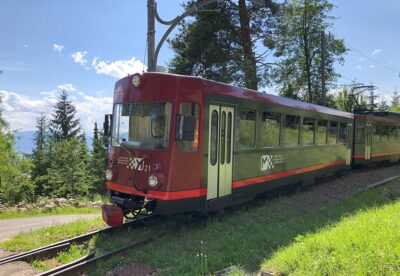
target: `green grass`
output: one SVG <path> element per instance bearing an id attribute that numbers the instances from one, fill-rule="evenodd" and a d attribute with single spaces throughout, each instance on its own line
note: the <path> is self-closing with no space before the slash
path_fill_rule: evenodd
<path id="1" fill-rule="evenodd" d="M 361 211 L 356 214 L 343 218 L 338 224 L 327 227 L 315 233 L 296 237 L 295 242 L 289 246 L 281 249 L 262 265 L 263 271 L 272 272 L 279 275 L 335 275 L 339 274 L 346 275 L 387 275 L 400 274 L 400 201 L 398 200 L 394 203 Z"/>
<path id="2" fill-rule="evenodd" d="M 310 240 L 315 245 L 323 244 L 312 234 L 332 231 L 336 225 L 353 225 L 352 230 L 342 230 L 342 234 L 357 247 L 367 243 L 368 239 L 363 238 L 367 234 L 375 234 L 377 230 L 386 235 L 384 226 L 375 231 L 356 235 L 355 244 L 351 238 L 351 232 L 358 227 L 348 221 L 366 212 L 365 218 L 381 210 L 394 214 L 399 211 L 400 181 L 398 180 L 379 187 L 368 189 L 339 202 L 326 206 L 324 198 L 318 199 L 312 191 L 270 199 L 259 199 L 229 211 L 221 215 L 214 215 L 204 219 L 198 216 L 182 215 L 160 219 L 157 223 L 145 228 L 132 228 L 128 231 L 124 230 L 116 230 L 111 236 L 105 235 L 93 238 L 88 247 L 72 248 L 52 261 L 37 262 L 32 265 L 39 270 L 48 269 L 57 264 L 78 258 L 86 254 L 89 247 L 98 254 L 117 248 L 135 240 L 139 240 L 167 230 L 179 227 L 179 232 L 158 238 L 151 243 L 112 258 L 97 265 L 97 270 L 92 273 L 98 276 L 113 268 L 133 263 L 141 263 L 149 265 L 160 270 L 162 275 L 207 275 L 231 266 L 237 266 L 230 275 L 242 275 L 257 274 L 261 267 L 267 269 L 282 269 L 271 260 L 278 260 L 278 255 L 286 249 L 306 244 Z M 95 229 L 103 226 L 100 218 L 92 221 L 85 221 L 34 231 L 30 234 L 24 234 L 10 241 L 0 244 L 1 248 L 23 251 Z M 391 265 L 394 258 L 399 255 L 399 225 L 392 224 L 391 232 L 379 251 L 367 251 L 379 242 L 378 236 L 369 247 L 359 248 L 354 257 L 362 260 L 370 258 L 370 264 L 377 266 L 372 274 L 379 274 L 386 271 L 391 272 L 399 268 Z M 320 273 L 323 263 L 318 263 L 319 260 L 334 264 L 337 260 L 315 255 L 315 261 L 310 263 L 316 270 L 281 272 L 283 273 L 308 275 Z M 393 253 L 385 255 L 386 246 L 394 245 Z M 339 259 L 344 258 L 336 248 L 332 257 Z M 327 250 L 331 246 L 316 252 L 328 257 Z M 300 250 L 294 253 L 313 257 Z M 338 274 L 342 270 L 335 270 L 326 274 Z M 327 241 L 335 241 L 335 238 L 327 237 Z M 379 222 L 379 218 L 374 216 L 375 222 Z M 351 270 L 343 274 L 353 274 Z M 365 226 L 371 222 L 363 221 Z M 341 241 L 338 236 L 337 245 Z M 398 215 L 395 220 L 400 221 Z M 387 224 L 391 222 L 387 217 Z M 360 253 L 367 252 L 365 256 Z"/>
<path id="3" fill-rule="evenodd" d="M 26 251 L 49 244 L 69 238 L 75 236 L 83 234 L 98 229 L 103 228 L 105 225 L 100 216 L 98 218 L 86 220 L 79 220 L 71 223 L 55 225 L 50 227 L 40 229 L 31 231 L 27 233 L 21 233 L 17 235 L 11 239 L 0 243 L 0 248 L 10 251 Z"/>
<path id="4" fill-rule="evenodd" d="M 315 193 L 309 192 L 268 200 L 259 200 L 230 212 L 220 215 L 211 216 L 207 219 L 190 219 L 187 215 L 171 218 L 166 221 L 162 221 L 146 230 L 147 235 L 152 235 L 156 231 L 177 226 L 181 226 L 179 235 L 175 234 L 162 237 L 149 244 L 125 254 L 123 259 L 117 258 L 101 264 L 95 274 L 102 275 L 108 270 L 116 266 L 132 263 L 143 263 L 159 269 L 166 275 L 206 275 L 233 265 L 240 267 L 233 275 L 242 275 L 243 271 L 257 273 L 261 265 L 280 249 L 290 245 L 298 238 L 331 226 L 363 210 L 374 209 L 393 202 L 400 194 L 400 182 L 393 182 L 381 187 L 366 190 L 343 201 L 326 207 L 324 200 L 315 199 Z M 105 239 L 99 238 L 93 241 L 94 248 L 100 251 L 117 247 L 129 241 L 140 239 L 144 230 L 134 229 L 131 232 Z M 196 225 L 200 222 L 201 226 Z"/>
<path id="5" fill-rule="evenodd" d="M 70 206 L 66 206 L 64 207 L 59 207 L 50 209 L 46 208 L 33 209 L 25 211 L 19 212 L 4 212 L 0 213 L 0 220 L 6 219 L 23 218 L 30 217 L 45 216 L 58 215 L 81 214 L 97 214 L 101 213 L 101 209 L 93 207 L 81 207 L 81 208 Z"/>

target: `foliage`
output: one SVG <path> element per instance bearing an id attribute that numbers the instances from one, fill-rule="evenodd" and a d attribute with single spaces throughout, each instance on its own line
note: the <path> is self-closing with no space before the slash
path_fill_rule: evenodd
<path id="1" fill-rule="evenodd" d="M 64 89 L 60 94 L 58 102 L 54 105 L 53 117 L 50 122 L 51 122 L 50 127 L 50 131 L 53 139 L 57 141 L 68 139 L 78 136 L 81 130 L 79 123 L 79 119 L 75 118 L 76 114 L 76 110 L 74 105 L 68 99 L 68 94 Z"/>
<path id="2" fill-rule="evenodd" d="M 335 108 L 336 108 L 343 111 L 352 112 L 356 109 L 367 109 L 367 105 L 368 105 L 367 101 L 363 95 L 361 94 L 357 95 L 354 99 L 350 97 L 351 92 L 349 91 L 349 87 L 346 86 L 341 89 L 336 91 L 336 95 L 335 93 L 334 98 Z M 356 102 L 357 100 L 358 104 Z"/>
<path id="3" fill-rule="evenodd" d="M 280 13 L 274 35 L 275 49 L 274 55 L 278 58 L 278 65 L 272 71 L 272 76 L 279 88 L 279 94 L 283 96 L 300 99 L 313 103 L 321 103 L 321 84 L 321 33 L 327 31 L 331 25 L 334 18 L 328 15 L 334 6 L 326 0 L 295 0 L 285 3 Z M 326 82 L 328 86 L 334 82 L 338 75 L 335 71 L 334 66 L 335 62 L 344 63 L 343 55 L 346 51 L 343 40 L 337 38 L 330 34 L 326 38 L 325 62 Z"/>
<path id="4" fill-rule="evenodd" d="M 104 170 L 107 163 L 107 153 L 105 143 L 106 145 L 106 137 L 104 137 L 103 132 L 98 129 L 97 123 L 95 123 L 94 128 L 93 139 L 92 146 L 93 150 L 91 159 L 90 170 L 92 177 L 92 191 L 103 194 L 105 191 L 105 179 Z"/>
<path id="5" fill-rule="evenodd" d="M 88 195 L 89 187 L 88 160 L 87 149 L 86 144 L 80 139 L 75 137 L 68 140 L 52 141 L 52 150 L 50 154 L 50 165 L 45 176 L 45 193 L 53 197 L 69 197 L 84 196 Z"/>
<path id="6" fill-rule="evenodd" d="M 34 165 L 32 172 L 32 179 L 35 183 L 35 194 L 41 196 L 39 195 L 44 195 L 44 186 L 46 186 L 44 175 L 46 174 L 48 169 L 50 165 L 49 154 L 50 149 L 49 147 L 48 122 L 46 116 L 42 114 L 41 117 L 37 118 L 37 122 L 36 126 L 37 130 L 34 137 L 35 147 L 32 154 L 31 158 Z"/>
<path id="7" fill-rule="evenodd" d="M 0 213 L 0 220 L 4 219 L 23 218 L 29 217 L 46 216 L 60 215 L 83 214 L 99 214 L 99 208 L 93 207 L 81 207 L 67 206 L 62 207 L 50 208 L 34 208 L 24 211 L 5 211 Z"/>
<path id="8" fill-rule="evenodd" d="M 2 111 L 0 108 L 0 131 L 5 128 L 7 127 L 7 123 L 3 117 L 2 115 Z M 4 95 L 0 94 L 0 104 L 1 104 L 3 96 Z M 1 74 L 1 70 L 0 72 Z"/>
<path id="9" fill-rule="evenodd" d="M 0 202 L 14 204 L 24 200 L 29 202 L 34 200 L 34 186 L 30 179 L 30 171 L 32 167 L 32 163 L 29 159 L 19 156 L 13 147 L 15 142 L 13 133 L 9 132 L 0 132 Z"/>
<path id="10" fill-rule="evenodd" d="M 169 42 L 176 53 L 170 64 L 169 70 L 174 73 L 201 76 L 210 79 L 225 82 L 232 83 L 252 89 L 257 90 L 259 83 L 263 78 L 266 68 L 265 57 L 272 45 L 267 38 L 275 21 L 273 15 L 278 9 L 276 4 L 270 0 L 263 1 L 263 5 L 257 5 L 250 1 L 241 0 L 235 1 L 224 0 L 213 3 L 203 8 L 210 10 L 220 9 L 220 12 L 202 12 L 194 14 L 194 20 L 181 22 L 179 34 Z M 201 1 L 188 1 L 185 6 L 187 8 Z M 255 47 L 264 47 L 261 54 L 256 54 Z"/>

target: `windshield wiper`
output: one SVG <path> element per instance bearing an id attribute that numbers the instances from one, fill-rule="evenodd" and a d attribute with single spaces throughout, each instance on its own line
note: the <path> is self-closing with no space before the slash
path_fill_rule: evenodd
<path id="1" fill-rule="evenodd" d="M 126 151 L 126 153 L 127 151 L 130 158 L 131 156 L 131 152 L 125 145 L 128 143 L 125 141 L 121 141 L 123 142 L 119 143 L 120 147 Z"/>

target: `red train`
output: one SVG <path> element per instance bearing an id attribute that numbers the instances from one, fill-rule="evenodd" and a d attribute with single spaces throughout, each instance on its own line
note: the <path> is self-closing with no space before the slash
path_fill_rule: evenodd
<path id="1" fill-rule="evenodd" d="M 304 186 L 313 184 L 318 177 L 350 169 L 352 164 L 363 165 L 378 161 L 398 162 L 400 157 L 400 118 L 391 113 L 357 115 L 303 102 L 240 88 L 196 77 L 157 73 L 145 73 L 126 77 L 115 83 L 114 104 L 110 133 L 109 162 L 106 171 L 107 187 L 112 204 L 103 206 L 103 218 L 109 225 L 116 226 L 121 224 L 124 216 L 131 216 L 144 209 L 161 214 L 205 210 L 217 210 L 252 199 L 258 194 L 284 185 L 299 184 Z M 109 124 L 105 122 L 105 133 L 109 128 Z"/>

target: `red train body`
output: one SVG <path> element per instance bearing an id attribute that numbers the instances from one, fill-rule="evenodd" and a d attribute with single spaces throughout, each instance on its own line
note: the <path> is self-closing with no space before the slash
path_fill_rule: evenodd
<path id="1" fill-rule="evenodd" d="M 250 199 L 261 192 L 281 186 L 295 183 L 312 184 L 318 176 L 350 169 L 353 152 L 354 114 L 276 96 L 257 92 L 199 78 L 158 73 L 146 73 L 125 77 L 115 84 L 111 142 L 109 149 L 109 163 L 107 169 L 107 187 L 112 202 L 125 213 L 144 208 L 156 213 L 165 214 L 206 209 L 218 209 Z M 103 210 L 103 217 L 108 215 Z"/>

